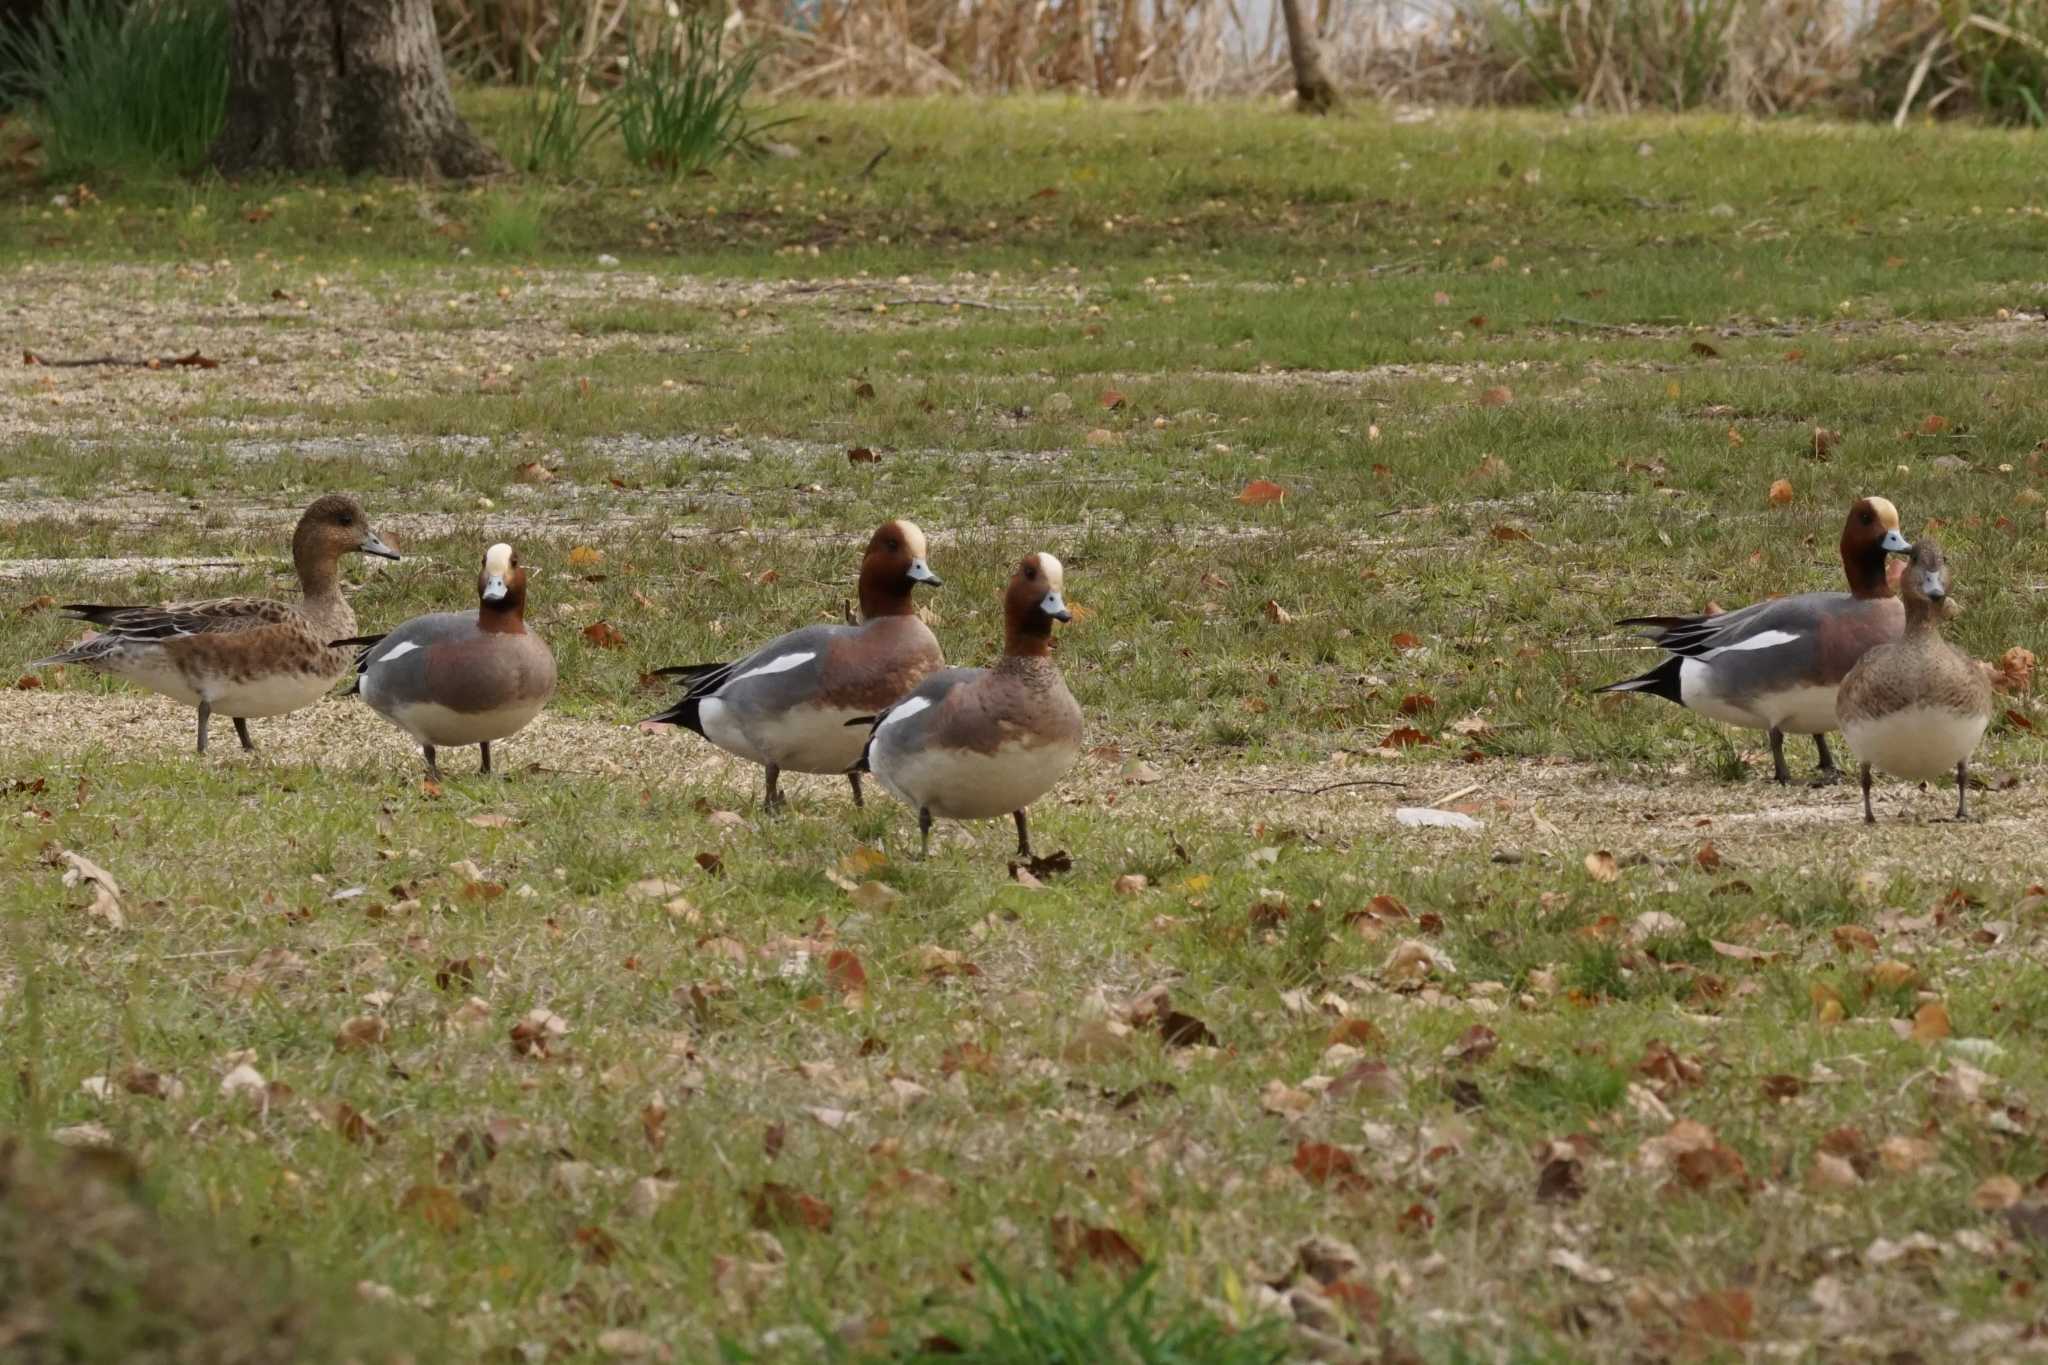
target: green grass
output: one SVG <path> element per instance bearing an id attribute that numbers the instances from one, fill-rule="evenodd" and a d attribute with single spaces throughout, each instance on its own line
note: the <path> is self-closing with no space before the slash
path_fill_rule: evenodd
<path id="1" fill-rule="evenodd" d="M 2034 1118 L 2043 1107 L 2038 704 L 2017 694 L 1981 752 L 1983 827 L 1927 824 L 1953 797 L 1884 782 L 1873 832 L 1849 789 L 1771 788 L 1762 738 L 1587 689 L 1648 664 L 1610 620 L 1831 584 L 1843 509 L 1882 491 L 1916 534 L 1939 519 L 1964 608 L 1950 635 L 1982 658 L 2037 641 L 2044 225 L 2025 140 L 2003 132 L 1462 116 L 1399 125 L 1374 110 L 1311 124 L 1270 110 L 1021 102 L 802 106 L 801 158 L 740 162 L 670 185 L 601 148 L 579 181 L 477 189 L 107 180 L 67 212 L 36 185 L 0 204 L 0 253 L 24 348 L 49 356 L 206 350 L 219 370 L 1 370 L 0 658 L 38 658 L 70 633 L 36 603 L 281 590 L 284 527 L 317 489 L 355 490 L 405 561 L 348 568 L 365 629 L 466 601 L 483 544 L 514 540 L 564 677 L 559 701 L 485 781 L 455 754 L 436 797 L 398 733 L 348 701 L 256 726 L 259 756 L 189 754 L 189 712 L 90 676 L 0 693 L 0 911 L 12 931 L 0 1013 L 33 1085 L 0 1087 L 0 1127 L 31 1135 L 97 1122 L 141 1162 L 162 1215 L 427 1304 L 459 1355 L 794 1360 L 964 1350 L 970 1359 L 1254 1360 L 1308 1347 L 1300 1329 L 1430 1361 L 2003 1349 L 2030 1321 L 2040 1251 L 1984 1203 L 2048 1173 Z M 1007 880 L 1003 831 L 945 831 L 928 863 L 885 798 L 856 813 L 834 780 L 790 778 L 788 818 L 758 817 L 759 778 L 688 738 L 625 729 L 664 701 L 641 675 L 840 613 L 858 543 L 892 514 L 934 532 L 936 631 L 957 662 L 989 656 L 1007 567 L 1032 548 L 1060 553 L 1081 616 L 1058 653 L 1100 747 L 1032 817 L 1037 841 L 1076 860 L 1040 891 Z M 121 880 L 130 925 L 107 929 L 51 862 L 70 848 Z M 1401 829 L 1389 808 L 1447 800 L 1486 822 L 1477 838 Z M 1160 986 L 1219 1046 L 1169 1047 L 1146 993 Z M 81 1088 L 134 1064 L 180 1079 L 175 1099 Z M 567 1023 L 546 1058 L 516 1052 L 510 1030 L 535 1008 Z M 264 1108 L 220 1089 L 241 1053 L 281 1092 Z M 470 106 L 502 145 L 517 145 L 522 108 L 493 96 Z M 381 1044 L 337 1049 L 349 1021 L 377 1013 Z M 1674 1153 L 1674 1121 L 1704 1124 L 1719 1146 Z M 844 948 L 865 966 L 857 997 L 826 962 Z M 1359 1266 L 1331 1271 L 1313 1238 L 1349 1242 Z M 1903 1037 L 1939 1002 L 1952 1038 Z M 1432 742 L 1376 755 L 1401 725 Z"/>

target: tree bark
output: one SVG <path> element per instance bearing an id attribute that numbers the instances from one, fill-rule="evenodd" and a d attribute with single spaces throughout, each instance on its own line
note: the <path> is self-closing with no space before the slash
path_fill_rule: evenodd
<path id="1" fill-rule="evenodd" d="M 1318 38 L 1315 31 L 1305 20 L 1301 10 L 1301 0 L 1279 0 L 1285 24 L 1299 110 L 1320 114 L 1332 111 L 1338 103 L 1338 95 L 1323 66 Z"/>
<path id="2" fill-rule="evenodd" d="M 224 127 L 210 154 L 213 165 L 226 175 L 334 170 L 418 178 L 466 178 L 505 170 L 503 161 L 468 128 L 454 108 L 429 0 L 231 0 L 230 84 Z"/>

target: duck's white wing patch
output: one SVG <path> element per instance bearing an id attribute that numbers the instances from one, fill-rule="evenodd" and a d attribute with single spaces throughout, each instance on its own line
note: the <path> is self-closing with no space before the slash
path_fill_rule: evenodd
<path id="1" fill-rule="evenodd" d="M 1740 651 L 1752 651 L 1768 649 L 1796 641 L 1801 637 L 1791 632 L 1773 629 L 1759 632 L 1755 635 L 1709 650 L 1698 656 L 1702 659 L 1710 659 L 1724 653 Z"/>
<path id="2" fill-rule="evenodd" d="M 928 697 L 913 697 L 892 708 L 884 717 L 876 729 L 885 729 L 899 721 L 909 718 L 930 707 L 932 703 Z"/>
<path id="3" fill-rule="evenodd" d="M 395 660 L 410 652 L 418 650 L 422 647 L 413 641 L 402 641 L 372 661 L 379 663 Z"/>
<path id="4" fill-rule="evenodd" d="M 816 657 L 814 652 L 797 652 L 779 656 L 735 676 L 731 681 L 738 682 L 754 677 L 785 672 L 803 665 Z"/>

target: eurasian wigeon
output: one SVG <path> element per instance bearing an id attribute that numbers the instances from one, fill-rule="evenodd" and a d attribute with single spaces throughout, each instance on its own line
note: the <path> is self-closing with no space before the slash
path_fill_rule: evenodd
<path id="1" fill-rule="evenodd" d="M 875 719 L 862 762 L 886 790 L 918 812 L 922 853 L 928 853 L 932 818 L 985 819 L 1011 813 L 1016 823 L 1019 856 L 1031 857 L 1026 808 L 1058 781 L 1080 755 L 1083 714 L 1052 658 L 1053 623 L 1072 620 L 1063 598 L 1063 566 L 1052 554 L 1027 555 L 1014 570 L 1005 594 L 1005 653 L 994 668 L 948 668 L 935 674 Z"/>
<path id="2" fill-rule="evenodd" d="M 896 518 L 876 529 L 865 551 L 859 575 L 860 625 L 814 625 L 785 634 L 736 662 L 676 666 L 657 672 L 686 679 L 684 695 L 650 721 L 687 727 L 729 753 L 765 766 L 765 810 L 782 805 L 777 782 L 782 771 L 847 774 L 856 806 L 864 804 L 859 775 L 850 771 L 861 755 L 863 735 L 847 723 L 886 708 L 945 663 L 938 640 L 915 612 L 911 594 L 917 585 L 940 586 L 942 581 L 928 566 L 926 536 L 914 523 Z"/>
<path id="3" fill-rule="evenodd" d="M 1870 796 L 1873 767 L 1910 781 L 1931 781 L 1952 770 L 1958 782 L 1957 821 L 1968 821 L 1969 759 L 1989 725 L 1994 701 L 1990 681 L 1971 659 L 1942 638 L 1941 627 L 1951 583 L 1939 543 L 1924 535 L 1914 550 L 1902 583 L 1906 622 L 1903 638 L 1867 651 L 1842 682 L 1837 703 L 1843 734 L 1860 762 L 1865 823 L 1875 823 Z"/>
<path id="4" fill-rule="evenodd" d="M 1820 760 L 1816 786 L 1841 780 L 1824 734 L 1837 728 L 1836 696 L 1843 679 L 1869 649 L 1901 638 L 1906 614 L 1886 574 L 1887 555 L 1912 550 L 1901 532 L 1897 508 L 1884 497 L 1860 498 L 1850 509 L 1838 546 L 1850 591 L 1801 593 L 1717 615 L 1628 617 L 1617 624 L 1639 627 L 1671 656 L 1647 673 L 1597 689 L 1598 693 L 1644 692 L 1659 696 L 1725 724 L 1768 732 L 1776 782 L 1790 782 L 1782 744 L 1787 733 L 1814 736 Z"/>
<path id="5" fill-rule="evenodd" d="M 400 556 L 376 535 L 356 498 L 332 493 L 315 500 L 299 519 L 292 541 L 293 561 L 303 594 L 297 603 L 242 597 L 153 606 L 69 605 L 63 610 L 100 628 L 100 633 L 30 666 L 79 665 L 120 677 L 198 709 L 197 750 L 204 754 L 214 712 L 231 717 L 243 749 L 254 750 L 247 720 L 285 714 L 312 704 L 352 666 L 353 652 L 329 643 L 355 631 L 355 617 L 340 589 L 338 562 L 343 553 L 360 552 L 395 560 Z"/>
<path id="6" fill-rule="evenodd" d="M 525 727 L 555 694 L 557 666 L 547 643 L 524 625 L 527 573 L 509 544 L 498 543 L 486 551 L 478 581 L 478 611 L 436 613 L 413 618 L 387 634 L 335 642 L 360 647 L 358 691 L 368 705 L 419 742 L 429 775 L 438 780 L 437 747 L 481 746 L 481 773 L 491 772 L 491 742 L 507 738 Z"/>

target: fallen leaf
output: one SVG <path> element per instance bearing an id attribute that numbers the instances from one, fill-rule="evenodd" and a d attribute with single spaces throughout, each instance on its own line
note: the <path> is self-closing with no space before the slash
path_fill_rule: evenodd
<path id="1" fill-rule="evenodd" d="M 1900 1135 L 1888 1138 L 1877 1147 L 1877 1159 L 1886 1169 L 1899 1174 L 1912 1174 L 1936 1156 L 1934 1144 L 1928 1140 Z"/>
<path id="2" fill-rule="evenodd" d="M 513 477 L 517 482 L 529 484 L 544 484 L 554 481 L 558 475 L 538 462 L 528 462 L 516 467 Z"/>
<path id="3" fill-rule="evenodd" d="M 1319 1187 L 1334 1185 L 1340 1192 L 1351 1193 L 1371 1189 L 1372 1183 L 1360 1171 L 1352 1154 L 1344 1149 L 1329 1143 L 1303 1141 L 1298 1144 L 1291 1163 L 1293 1169 L 1310 1184 Z"/>
<path id="4" fill-rule="evenodd" d="M 867 976 L 859 956 L 849 949 L 837 948 L 829 954 L 826 961 L 826 977 L 828 985 L 840 995 L 849 997 L 864 995 L 867 988 Z"/>
<path id="5" fill-rule="evenodd" d="M 1249 506 L 1258 506 L 1282 502 L 1286 495 L 1286 488 L 1271 481 L 1261 479 L 1247 483 L 1235 499 L 1240 503 Z"/>
<path id="6" fill-rule="evenodd" d="M 414 1184 L 406 1190 L 399 1202 L 399 1212 L 412 1214 L 437 1231 L 448 1233 L 458 1230 L 466 1219 L 466 1210 L 455 1192 L 443 1185 Z"/>
<path id="7" fill-rule="evenodd" d="M 1583 858 L 1583 865 L 1588 875 L 1598 882 L 1611 883 L 1619 879 L 1620 871 L 1618 863 L 1613 853 L 1603 848 L 1589 853 Z"/>
<path id="8" fill-rule="evenodd" d="M 1697 1333 L 1719 1341 L 1740 1342 L 1749 1338 L 1754 1317 L 1754 1303 L 1751 1295 L 1747 1290 L 1732 1289 L 1703 1293 L 1687 1303 L 1684 1309 L 1685 1322 Z"/>
<path id="9" fill-rule="evenodd" d="M 608 650 L 623 648 L 626 643 L 626 636 L 606 620 L 601 619 L 582 629 L 582 637 L 595 647 Z"/>
<path id="10" fill-rule="evenodd" d="M 1694 356 L 1704 358 L 1718 358 L 1720 353 L 1715 347 L 1705 341 L 1695 340 L 1690 345 L 1689 350 Z"/>
<path id="11" fill-rule="evenodd" d="M 1380 741 L 1381 748 L 1395 749 L 1425 745 L 1432 743 L 1429 736 L 1420 730 L 1407 726 L 1402 726 L 1389 731 Z"/>
<path id="12" fill-rule="evenodd" d="M 1126 1274 L 1141 1269 L 1144 1264 L 1143 1253 L 1124 1234 L 1111 1227 L 1085 1225 L 1073 1218 L 1058 1215 L 1051 1220 L 1051 1240 L 1062 1273 L 1070 1277 L 1083 1259 Z"/>
<path id="13" fill-rule="evenodd" d="M 1274 599 L 1269 599 L 1264 603 L 1263 610 L 1266 617 L 1270 623 L 1283 625 L 1292 623 L 1294 619 L 1292 615 Z"/>
<path id="14" fill-rule="evenodd" d="M 1144 891 L 1149 885 L 1149 879 L 1142 874 L 1122 874 L 1113 881 L 1112 889 L 1115 894 L 1126 896 L 1134 896 Z"/>
<path id="15" fill-rule="evenodd" d="M 1261 1092 L 1260 1099 L 1261 1107 L 1268 1112 L 1289 1119 L 1299 1118 L 1313 1107 L 1314 1097 L 1308 1092 L 1276 1079 L 1268 1082 Z"/>
<path id="16" fill-rule="evenodd" d="M 106 922 L 111 929 L 125 928 L 126 920 L 122 906 L 120 888 L 111 875 L 102 867 L 74 851 L 62 850 L 57 859 L 65 868 L 60 881 L 65 887 L 89 886 L 93 895 L 93 903 L 86 908 L 88 913 Z"/>
<path id="17" fill-rule="evenodd" d="M 605 559 L 604 552 L 589 546 L 578 545 L 571 548 L 567 557 L 568 567 L 575 569 L 588 569 L 602 564 Z"/>
<path id="18" fill-rule="evenodd" d="M 1478 395 L 1477 404 L 1482 407 L 1499 407 L 1509 405 L 1513 400 L 1513 390 L 1506 386 L 1495 386 L 1484 390 Z"/>
<path id="19" fill-rule="evenodd" d="M 380 1046 L 387 1041 L 390 1035 L 389 1025 L 381 1015 L 364 1015 L 349 1019 L 337 1031 L 334 1038 L 334 1047 L 337 1052 L 355 1051 Z"/>
<path id="20" fill-rule="evenodd" d="M 1979 1184 L 1973 1193 L 1970 1201 L 1973 1208 L 1987 1212 L 1996 1212 L 2011 1208 L 2019 1203 L 2023 1196 L 2023 1189 L 2017 1180 L 2010 1175 L 1998 1174 L 1987 1178 Z"/>
<path id="21" fill-rule="evenodd" d="M 833 1228 L 834 1216 L 830 1205 L 813 1196 L 775 1182 L 765 1182 L 748 1193 L 752 1221 L 757 1228 L 802 1227 L 816 1232 L 829 1233 Z"/>
<path id="22" fill-rule="evenodd" d="M 1400 631 L 1390 635 L 1390 644 L 1396 651 L 1407 652 L 1420 648 L 1424 641 L 1418 636 L 1408 631 Z"/>
<path id="23" fill-rule="evenodd" d="M 487 812 L 466 818 L 468 823 L 478 828 L 501 829 L 515 827 L 521 822 L 517 819 L 503 814 Z"/>
<path id="24" fill-rule="evenodd" d="M 1195 1016 L 1174 1010 L 1165 1010 L 1157 1016 L 1156 1025 L 1163 1041 L 1173 1047 L 1218 1046 L 1218 1039 L 1203 1021 Z"/>
<path id="25" fill-rule="evenodd" d="M 1781 478 L 1771 483 L 1766 500 L 1772 505 L 1786 505 L 1794 500 L 1794 488 L 1789 480 Z"/>
<path id="26" fill-rule="evenodd" d="M 1948 1011 L 1942 1002 L 1934 1001 L 1923 1005 L 1915 1012 L 1910 1036 L 1916 1042 L 1932 1042 L 1951 1037 L 1952 1031 Z"/>
<path id="27" fill-rule="evenodd" d="M 1113 411 L 1123 407 L 1126 401 L 1125 395 L 1114 389 L 1106 389 L 1098 396 L 1098 402 L 1104 409 Z"/>
<path id="28" fill-rule="evenodd" d="M 1505 542 L 1531 541 L 1532 537 L 1525 530 L 1506 524 L 1497 524 L 1491 528 L 1490 535 L 1493 540 Z"/>
<path id="29" fill-rule="evenodd" d="M 879 463 L 883 457 L 870 447 L 860 446 L 848 448 L 847 457 L 850 463 L 856 464 L 865 463 Z"/>

